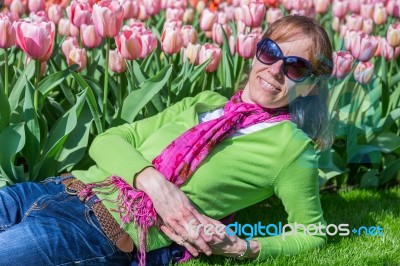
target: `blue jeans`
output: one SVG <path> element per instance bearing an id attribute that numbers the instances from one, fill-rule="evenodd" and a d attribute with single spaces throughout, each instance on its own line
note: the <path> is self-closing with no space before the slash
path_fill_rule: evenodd
<path id="1" fill-rule="evenodd" d="M 121 265 L 127 265 L 131 262 L 132 256 L 119 250 L 105 235 L 91 207 L 96 197 L 91 198 L 85 204 L 80 201 L 77 196 L 67 194 L 61 181 L 66 177 L 51 177 L 39 183 L 27 182 L 6 187 L 0 190 L 0 265 Z"/>

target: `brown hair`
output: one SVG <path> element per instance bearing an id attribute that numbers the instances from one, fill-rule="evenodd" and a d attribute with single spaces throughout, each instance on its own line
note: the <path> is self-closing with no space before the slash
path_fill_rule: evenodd
<path id="1" fill-rule="evenodd" d="M 328 35 L 318 22 L 311 18 L 304 16 L 295 15 L 293 16 L 287 16 L 283 17 L 271 24 L 263 38 L 269 38 L 277 42 L 283 42 L 306 36 L 312 40 L 312 47 L 310 47 L 310 60 L 312 67 L 312 73 L 318 77 L 326 77 L 331 75 L 333 70 L 332 55 L 332 47 Z M 299 97 L 288 106 L 292 117 L 291 120 L 311 138 L 314 140 L 318 149 L 327 149 L 332 143 L 333 139 L 329 119 L 327 101 L 329 93 L 326 81 L 323 79 L 317 79 L 317 84 L 314 90 L 305 97 Z"/>

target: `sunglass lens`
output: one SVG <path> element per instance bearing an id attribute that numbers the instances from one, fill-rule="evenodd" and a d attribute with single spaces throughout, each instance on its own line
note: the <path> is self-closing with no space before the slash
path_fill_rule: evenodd
<path id="1" fill-rule="evenodd" d="M 295 81 L 300 81 L 302 80 L 308 76 L 310 71 L 310 66 L 307 64 L 308 63 L 300 58 L 292 57 L 287 57 L 284 66 L 284 71 L 287 75 L 290 78 Z"/>
<path id="2" fill-rule="evenodd" d="M 278 49 L 275 49 L 274 46 L 268 44 L 261 46 L 259 50 L 258 51 L 258 59 L 262 62 L 266 64 L 272 64 L 279 60 L 281 57 L 281 56 Z"/>

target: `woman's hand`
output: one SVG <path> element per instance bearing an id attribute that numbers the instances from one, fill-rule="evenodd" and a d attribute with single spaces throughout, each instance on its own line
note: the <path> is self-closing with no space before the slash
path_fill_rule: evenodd
<path id="1" fill-rule="evenodd" d="M 232 257 L 236 258 L 242 254 L 246 251 L 247 247 L 246 241 L 240 238 L 231 230 L 226 228 L 226 226 L 220 222 L 211 218 L 203 216 L 206 220 L 203 224 L 201 231 L 209 231 L 207 235 L 211 235 L 211 240 L 207 242 L 209 243 L 212 250 L 212 254 L 221 255 L 228 257 Z M 260 249 L 259 242 L 254 240 L 250 240 L 250 249 L 247 253 L 248 258 L 255 258 L 258 256 Z M 230 233 L 226 233 L 227 229 Z"/>
<path id="2" fill-rule="evenodd" d="M 144 191 L 151 199 L 159 217 L 161 218 L 160 225 L 160 229 L 175 242 L 186 247 L 193 256 L 197 256 L 199 252 L 202 252 L 211 255 L 211 249 L 205 240 L 210 240 L 205 237 L 204 234 L 197 234 L 195 230 L 191 230 L 190 224 L 200 224 L 204 219 L 202 215 L 194 208 L 188 198 L 177 186 L 165 179 L 163 175 L 155 169 L 151 167 L 148 167 L 138 174 L 135 180 L 137 189 Z"/>

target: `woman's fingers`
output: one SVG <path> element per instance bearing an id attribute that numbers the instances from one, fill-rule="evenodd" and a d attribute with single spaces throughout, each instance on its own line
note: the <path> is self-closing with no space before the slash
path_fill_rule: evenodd
<path id="1" fill-rule="evenodd" d="M 194 257 L 198 256 L 199 254 L 197 250 L 191 243 L 184 240 L 178 235 L 173 232 L 169 227 L 163 224 L 160 227 L 161 230 L 172 240 L 179 245 L 184 246 Z"/>

